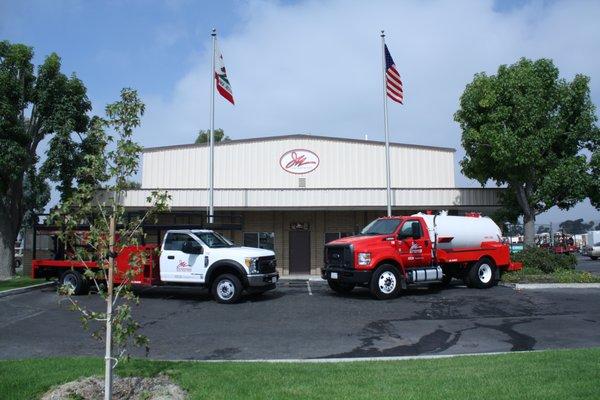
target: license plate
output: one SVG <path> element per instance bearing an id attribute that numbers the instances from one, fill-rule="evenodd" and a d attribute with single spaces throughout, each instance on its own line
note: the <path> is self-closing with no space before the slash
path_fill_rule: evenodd
<path id="1" fill-rule="evenodd" d="M 331 279 L 338 279 L 338 273 L 336 272 L 332 272 L 330 276 Z"/>
<path id="2" fill-rule="evenodd" d="M 271 280 L 272 283 L 276 283 L 277 281 L 277 277 L 272 277 Z"/>

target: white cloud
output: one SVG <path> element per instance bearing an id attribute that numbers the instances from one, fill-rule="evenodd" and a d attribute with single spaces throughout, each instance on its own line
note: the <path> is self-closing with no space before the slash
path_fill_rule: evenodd
<path id="1" fill-rule="evenodd" d="M 368 133 L 370 139 L 382 139 L 381 53 L 379 30 L 386 29 L 388 46 L 402 76 L 405 88 L 405 107 L 389 103 L 389 118 L 392 141 L 453 147 L 457 148 L 457 162 L 462 156 L 459 128 L 453 120 L 460 94 L 476 72 L 494 73 L 499 64 L 511 64 L 523 56 L 532 58 L 551 57 L 567 79 L 580 72 L 591 76 L 593 96 L 600 105 L 600 23 L 600 3 L 580 1 L 534 3 L 507 13 L 494 12 L 493 1 L 396 1 L 366 2 L 337 0 L 324 2 L 313 1 L 289 5 L 251 1 L 243 6 L 239 24 L 227 37 L 218 37 L 236 100 L 235 108 L 218 97 L 216 108 L 216 126 L 224 128 L 229 137 L 237 138 L 294 133 L 308 133 L 359 138 Z M 196 130 L 209 127 L 210 63 L 210 37 L 207 31 L 205 47 L 191 70 L 180 78 L 169 97 L 143 93 L 148 108 L 140 134 L 144 145 L 151 146 L 193 142 Z M 458 185 L 472 184 L 465 177 L 457 176 Z"/>

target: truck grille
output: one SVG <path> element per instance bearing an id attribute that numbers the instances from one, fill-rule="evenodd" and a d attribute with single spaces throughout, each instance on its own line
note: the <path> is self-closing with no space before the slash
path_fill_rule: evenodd
<path id="1" fill-rule="evenodd" d="M 325 267 L 334 267 L 350 269 L 354 269 L 354 258 L 353 249 L 351 245 L 326 245 L 325 248 Z"/>
<path id="2" fill-rule="evenodd" d="M 276 272 L 276 264 L 277 266 L 276 260 L 274 256 L 267 256 L 265 257 L 259 257 L 258 262 L 258 269 L 260 273 L 269 273 Z"/>

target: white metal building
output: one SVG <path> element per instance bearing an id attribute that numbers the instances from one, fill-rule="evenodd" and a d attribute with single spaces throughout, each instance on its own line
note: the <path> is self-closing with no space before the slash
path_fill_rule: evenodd
<path id="1" fill-rule="evenodd" d="M 231 141 L 215 144 L 215 215 L 240 214 L 242 222 L 241 231 L 224 231 L 226 235 L 241 244 L 271 248 L 277 253 L 280 273 L 318 273 L 323 259 L 323 246 L 326 241 L 356 232 L 373 219 L 386 213 L 385 147 L 383 142 L 305 135 L 288 135 Z M 499 189 L 456 188 L 454 181 L 454 149 L 393 143 L 390 147 L 391 165 L 392 206 L 394 214 L 407 214 L 422 210 L 448 210 L 452 212 L 479 211 L 488 213 L 497 207 Z M 142 189 L 128 191 L 124 201 L 130 211 L 144 210 L 149 192 L 154 189 L 167 190 L 172 197 L 172 215 L 162 216 L 163 223 L 199 223 L 205 220 L 208 203 L 208 146 L 191 144 L 144 149 L 142 164 Z"/>

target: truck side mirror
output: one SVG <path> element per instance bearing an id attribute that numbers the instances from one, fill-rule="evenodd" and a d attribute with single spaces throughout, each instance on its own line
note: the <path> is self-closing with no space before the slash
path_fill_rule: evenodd
<path id="1" fill-rule="evenodd" d="M 203 249 L 201 245 L 199 243 L 190 241 L 186 241 L 183 245 L 182 247 L 182 251 L 187 254 L 201 254 L 203 253 Z"/>

